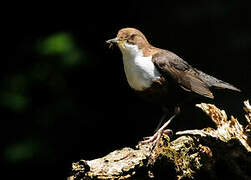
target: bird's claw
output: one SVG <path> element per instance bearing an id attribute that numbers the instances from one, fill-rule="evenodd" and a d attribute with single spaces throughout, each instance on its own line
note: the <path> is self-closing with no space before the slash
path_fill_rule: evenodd
<path id="1" fill-rule="evenodd" d="M 161 138 L 162 134 L 169 134 L 167 135 L 171 134 L 172 136 L 173 132 L 171 129 L 167 129 L 165 130 L 159 130 L 152 136 L 142 138 L 145 140 L 139 142 L 139 144 L 144 145 L 144 144 L 153 143 L 153 145 L 154 147 L 157 143 L 158 145 L 158 143 Z"/>

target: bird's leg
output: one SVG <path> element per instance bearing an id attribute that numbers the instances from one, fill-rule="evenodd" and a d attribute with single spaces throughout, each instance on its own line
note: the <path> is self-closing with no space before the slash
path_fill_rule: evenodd
<path id="1" fill-rule="evenodd" d="M 165 129 L 175 117 L 176 115 L 175 113 L 161 128 L 157 130 L 157 131 L 153 136 L 144 138 L 146 140 L 141 141 L 140 144 L 143 144 L 154 143 L 154 145 L 157 144 L 157 143 L 159 140 L 162 134 L 165 132 L 168 133 L 173 131 L 168 129 L 166 131 Z"/>
<path id="2" fill-rule="evenodd" d="M 141 141 L 140 144 L 154 143 L 153 144 L 154 147 L 160 139 L 162 134 L 165 133 L 165 134 L 172 133 L 172 130 L 168 129 L 166 129 L 167 127 L 170 123 L 180 112 L 180 108 L 178 107 L 175 108 L 175 113 L 168 121 L 164 123 L 162 127 L 160 127 L 154 135 L 150 137 L 145 138 L 145 140 Z"/>
<path id="3" fill-rule="evenodd" d="M 155 130 L 154 131 L 155 135 L 154 133 L 155 136 L 150 136 L 142 138 L 146 141 L 143 141 L 143 143 L 148 140 L 154 138 L 152 137 L 156 137 L 157 133 L 156 133 L 160 128 L 162 124 L 166 119 L 168 114 L 169 114 L 169 111 L 167 107 L 163 106 L 162 107 L 163 114 Z M 167 133 L 169 132 L 165 133 L 165 134 L 169 134 Z M 172 134 L 172 131 L 171 132 Z"/>
<path id="4" fill-rule="evenodd" d="M 164 106 L 162 108 L 163 114 L 159 122 L 159 123 L 156 128 L 154 132 L 158 132 L 157 131 L 161 126 L 164 121 L 167 117 L 167 116 L 169 113 L 168 108 Z"/>

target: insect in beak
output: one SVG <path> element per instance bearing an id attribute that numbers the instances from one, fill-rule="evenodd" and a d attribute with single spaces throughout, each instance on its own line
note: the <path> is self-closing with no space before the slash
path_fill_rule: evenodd
<path id="1" fill-rule="evenodd" d="M 109 49 L 113 44 L 117 44 L 119 42 L 117 38 L 113 38 L 113 39 L 108 40 L 105 42 L 109 44 Z"/>

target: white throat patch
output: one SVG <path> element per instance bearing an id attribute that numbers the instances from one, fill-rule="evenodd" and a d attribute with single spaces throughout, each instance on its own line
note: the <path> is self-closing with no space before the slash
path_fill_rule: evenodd
<path id="1" fill-rule="evenodd" d="M 127 80 L 129 84 L 133 89 L 141 91 L 142 90 L 151 86 L 152 82 L 159 79 L 161 75 L 160 74 L 155 66 L 152 61 L 152 56 L 146 57 L 143 56 L 143 54 L 142 50 L 139 50 L 137 45 L 135 45 L 129 44 L 125 42 L 124 47 L 120 47 L 120 49 L 123 55 L 123 59 L 124 69 L 126 74 Z"/>

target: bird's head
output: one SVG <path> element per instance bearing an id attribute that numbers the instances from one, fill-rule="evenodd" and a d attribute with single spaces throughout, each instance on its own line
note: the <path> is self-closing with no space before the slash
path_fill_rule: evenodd
<path id="1" fill-rule="evenodd" d="M 143 51 L 151 46 L 148 42 L 146 38 L 143 33 L 138 30 L 134 28 L 124 28 L 120 30 L 119 31 L 116 37 L 105 42 L 113 44 L 117 44 L 121 51 L 123 55 L 135 55 L 140 52 L 143 53 L 145 52 Z"/>

